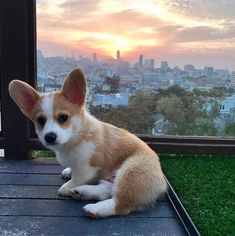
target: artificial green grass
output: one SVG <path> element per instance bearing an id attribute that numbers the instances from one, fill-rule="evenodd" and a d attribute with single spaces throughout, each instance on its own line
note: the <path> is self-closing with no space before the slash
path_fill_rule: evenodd
<path id="1" fill-rule="evenodd" d="M 235 156 L 185 155 L 160 155 L 161 163 L 164 172 L 186 209 L 189 213 L 194 223 L 195 223 L 202 235 L 235 235 Z"/>
<path id="2" fill-rule="evenodd" d="M 38 158 L 48 158 L 55 157 L 55 153 L 53 151 L 47 150 L 38 150 L 36 151 L 35 152 L 35 157 Z"/>

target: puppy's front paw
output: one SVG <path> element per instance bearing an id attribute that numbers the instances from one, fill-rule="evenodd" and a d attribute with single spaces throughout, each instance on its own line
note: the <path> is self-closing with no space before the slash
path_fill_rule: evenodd
<path id="1" fill-rule="evenodd" d="M 61 176 L 62 174 L 62 178 L 68 180 L 66 179 L 71 179 L 72 171 L 72 169 L 71 168 L 67 168 L 63 170 Z"/>
<path id="2" fill-rule="evenodd" d="M 81 201 L 85 200 L 83 201 L 87 200 L 91 200 L 89 198 L 89 192 L 87 191 L 85 186 L 80 186 L 76 187 L 72 189 L 71 188 L 72 197 L 77 200 L 83 200 Z"/>
<path id="3" fill-rule="evenodd" d="M 72 197 L 72 193 L 70 189 L 67 188 L 62 186 L 58 191 L 58 194 L 59 196 Z"/>

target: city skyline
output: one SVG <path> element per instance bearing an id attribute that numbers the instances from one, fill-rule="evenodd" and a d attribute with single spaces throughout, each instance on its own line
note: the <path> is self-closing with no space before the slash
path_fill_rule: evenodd
<path id="1" fill-rule="evenodd" d="M 76 55 L 72 54 L 71 55 L 67 54 L 63 55 L 54 55 L 48 56 L 44 54 L 44 51 L 39 48 L 38 47 L 37 52 L 38 53 L 39 52 L 43 57 L 48 58 L 52 58 L 61 57 L 65 59 L 73 58 L 77 60 L 78 58 L 78 60 L 81 58 L 86 60 L 87 59 L 96 63 L 113 62 L 117 61 L 116 62 L 120 61 L 121 62 L 128 63 L 130 67 L 135 67 L 137 64 L 147 68 L 151 68 L 149 67 L 152 63 L 152 68 L 155 69 L 159 69 L 163 67 L 166 67 L 171 70 L 175 68 L 175 69 L 179 69 L 183 71 L 187 71 L 187 68 L 186 70 L 184 69 L 188 67 L 192 68 L 189 70 L 193 71 L 200 70 L 202 71 L 206 69 L 204 68 L 213 68 L 213 70 L 218 70 L 225 71 L 233 73 L 235 70 L 230 70 L 227 68 L 217 68 L 212 65 L 202 65 L 202 67 L 197 67 L 196 65 L 188 63 L 185 63 L 180 66 L 176 64 L 169 64 L 168 61 L 162 61 L 164 60 L 159 61 L 155 61 L 155 59 L 151 58 L 147 58 L 142 54 L 133 59 L 132 63 L 121 56 L 121 51 L 119 50 L 116 51 L 116 56 L 111 58 L 105 58 L 99 57 L 96 52 L 92 53 L 91 55 L 83 54 Z"/>
<path id="2" fill-rule="evenodd" d="M 212 66 L 216 68 L 223 69 L 235 70 L 235 2 L 227 0 L 223 1 L 212 1 L 186 0 L 146 1 L 142 3 L 138 1 L 95 1 L 91 0 L 85 1 L 53 1 L 37 0 L 37 24 L 38 48 L 42 49 L 46 56 L 65 55 L 76 55 L 83 54 L 88 56 L 95 52 L 98 57 L 106 59 L 115 57 L 117 50 L 120 50 L 122 58 L 134 63 L 139 56 L 143 54 L 148 59 L 153 58 L 157 62 L 164 61 L 168 61 L 171 66 L 176 65 L 182 67 L 186 64 L 193 64 L 198 68 L 202 68 L 205 66 Z"/>

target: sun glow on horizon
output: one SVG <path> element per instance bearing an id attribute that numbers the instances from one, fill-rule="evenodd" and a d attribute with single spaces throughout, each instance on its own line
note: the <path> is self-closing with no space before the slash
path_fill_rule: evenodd
<path id="1" fill-rule="evenodd" d="M 199 0 L 186 2 L 174 0 L 146 0 L 143 2 L 131 0 L 121 0 L 117 1 L 113 0 L 85 1 L 51 0 L 37 0 L 37 22 L 38 26 L 37 33 L 39 46 L 47 54 L 53 54 L 53 50 L 57 50 L 60 55 L 67 52 L 91 54 L 95 52 L 102 56 L 113 57 L 116 55 L 116 51 L 120 50 L 122 56 L 130 57 L 132 55 L 139 53 L 147 56 L 154 55 L 168 57 L 172 55 L 188 55 L 193 52 L 207 53 L 211 54 L 212 50 L 216 51 L 227 50 L 224 55 L 230 50 L 235 50 L 235 43 L 234 26 L 235 18 L 231 16 L 227 17 L 227 13 L 223 12 L 222 16 L 216 14 L 216 10 L 221 3 L 210 3 L 209 0 L 205 0 L 207 4 L 203 1 Z M 212 11 L 213 4 L 215 5 L 214 12 L 214 16 Z"/>
<path id="2" fill-rule="evenodd" d="M 54 31 L 54 34 L 49 37 L 47 33 L 39 31 L 41 36 L 45 40 L 51 39 L 55 43 L 60 43 L 61 41 L 65 43 L 69 42 L 70 47 L 74 48 L 74 51 L 78 47 L 81 41 L 85 42 L 88 48 L 93 48 L 95 52 L 97 50 L 103 54 L 112 57 L 116 56 L 116 51 L 119 50 L 121 51 L 122 55 L 127 55 L 132 52 L 137 48 L 141 46 L 157 46 L 160 44 L 156 40 L 151 38 L 147 39 L 136 38 L 134 39 L 128 36 L 122 36 L 109 33 L 92 32 L 84 31 L 74 31 L 68 30 L 63 32 L 59 31 Z"/>

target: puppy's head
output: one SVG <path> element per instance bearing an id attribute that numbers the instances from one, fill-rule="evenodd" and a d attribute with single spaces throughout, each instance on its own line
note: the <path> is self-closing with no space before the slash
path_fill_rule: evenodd
<path id="1" fill-rule="evenodd" d="M 54 150 L 58 147 L 69 142 L 78 136 L 82 125 L 83 115 L 86 98 L 86 80 L 83 72 L 79 69 L 75 69 L 70 73 L 66 79 L 60 92 L 50 93 L 41 95 L 33 88 L 24 82 L 17 80 L 12 81 L 9 85 L 9 91 L 10 95 L 22 112 L 34 122 L 40 141 L 46 146 Z"/>

